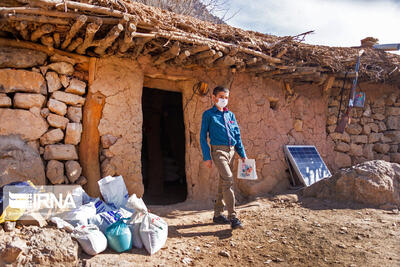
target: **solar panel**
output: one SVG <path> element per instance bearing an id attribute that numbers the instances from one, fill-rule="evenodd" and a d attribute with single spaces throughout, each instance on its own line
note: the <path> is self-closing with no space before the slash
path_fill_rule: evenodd
<path id="1" fill-rule="evenodd" d="M 315 146 L 303 145 L 287 145 L 283 148 L 288 159 L 288 163 L 290 163 L 295 171 L 300 180 L 304 185 L 309 186 L 314 183 L 324 178 L 331 177 L 331 174 L 323 160 L 317 150 Z"/>

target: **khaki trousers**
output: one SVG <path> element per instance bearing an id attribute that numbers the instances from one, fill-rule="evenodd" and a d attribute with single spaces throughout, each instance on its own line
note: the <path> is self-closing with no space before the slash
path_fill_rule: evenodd
<path id="1" fill-rule="evenodd" d="M 235 198 L 233 188 L 233 177 L 232 168 L 234 155 L 235 151 L 233 146 L 211 146 L 211 154 L 213 161 L 215 165 L 218 170 L 219 174 L 218 190 L 216 202 L 214 208 L 214 216 L 218 216 L 223 214 L 224 208 L 226 206 L 228 213 L 228 218 L 230 219 L 236 217 L 235 204 Z"/>

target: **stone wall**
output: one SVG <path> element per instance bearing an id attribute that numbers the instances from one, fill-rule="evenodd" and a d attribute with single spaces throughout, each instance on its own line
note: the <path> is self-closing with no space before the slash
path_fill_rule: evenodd
<path id="1" fill-rule="evenodd" d="M 400 163 L 399 142 L 400 144 L 400 101 L 398 89 L 387 85 L 369 84 L 362 84 L 361 87 L 366 93 L 366 102 L 364 108 L 353 108 L 351 115 L 351 122 L 346 128 L 343 134 L 333 132 L 336 126 L 338 110 L 339 110 L 340 97 L 338 89 L 330 98 L 328 108 L 327 131 L 330 137 L 335 143 L 335 161 L 339 167 L 347 167 L 370 160 L 382 160 Z M 344 111 L 348 103 L 348 90 L 343 101 L 341 110 Z"/>
<path id="2" fill-rule="evenodd" d="M 0 47 L 0 135 L 8 135 L 17 134 L 40 154 L 46 168 L 46 176 L 50 184 L 86 184 L 86 178 L 81 175 L 82 169 L 80 165 L 77 150 L 81 138 L 82 126 L 82 107 L 85 101 L 87 83 L 73 76 L 82 77 L 83 72 L 76 72 L 74 67 L 75 63 L 72 59 L 53 56 L 49 58 L 46 54 L 31 50 Z"/>

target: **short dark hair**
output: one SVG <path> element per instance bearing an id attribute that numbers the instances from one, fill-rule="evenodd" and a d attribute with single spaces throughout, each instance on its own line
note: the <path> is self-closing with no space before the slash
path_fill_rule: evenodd
<path id="1" fill-rule="evenodd" d="M 220 92 L 224 92 L 229 93 L 229 89 L 222 86 L 219 86 L 215 87 L 213 91 L 213 95 L 215 96 Z"/>

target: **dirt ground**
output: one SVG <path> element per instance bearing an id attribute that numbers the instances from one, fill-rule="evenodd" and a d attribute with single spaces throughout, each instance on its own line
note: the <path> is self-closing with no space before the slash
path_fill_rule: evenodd
<path id="1" fill-rule="evenodd" d="M 400 216 L 398 210 L 387 211 L 356 206 L 352 206 L 309 198 L 298 201 L 296 195 L 285 195 L 273 198 L 258 198 L 251 202 L 238 206 L 239 215 L 244 224 L 244 229 L 232 231 L 229 225 L 214 225 L 211 220 L 212 216 L 211 203 L 192 203 L 188 202 L 167 206 L 149 206 L 150 211 L 162 216 L 169 223 L 169 237 L 163 249 L 150 257 L 144 249 L 134 249 L 128 253 L 116 254 L 109 250 L 91 258 L 81 254 L 82 266 L 246 266 L 400 266 Z"/>

